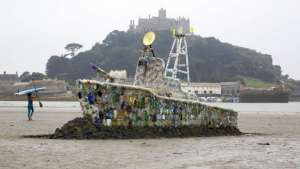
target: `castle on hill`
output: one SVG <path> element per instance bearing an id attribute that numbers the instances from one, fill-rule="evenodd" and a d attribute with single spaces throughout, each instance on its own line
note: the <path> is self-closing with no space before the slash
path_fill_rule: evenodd
<path id="1" fill-rule="evenodd" d="M 151 18 L 149 14 L 149 18 L 140 18 L 138 19 L 138 23 L 136 26 L 134 20 L 130 20 L 129 31 L 140 32 L 154 31 L 167 30 L 174 28 L 182 27 L 184 33 L 185 32 L 189 32 L 190 28 L 190 21 L 188 18 L 180 17 L 176 19 L 174 18 L 167 18 L 166 10 L 162 8 L 158 11 L 158 16 L 152 17 Z"/>

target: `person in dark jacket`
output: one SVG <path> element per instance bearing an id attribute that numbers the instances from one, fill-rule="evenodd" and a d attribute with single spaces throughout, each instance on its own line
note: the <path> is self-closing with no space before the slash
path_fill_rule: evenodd
<path id="1" fill-rule="evenodd" d="M 31 121 L 32 119 L 32 118 L 34 111 L 33 104 L 33 100 L 34 96 L 33 98 L 32 93 L 28 93 L 27 96 L 28 105 L 27 103 L 28 114 L 27 112 L 28 120 Z"/>

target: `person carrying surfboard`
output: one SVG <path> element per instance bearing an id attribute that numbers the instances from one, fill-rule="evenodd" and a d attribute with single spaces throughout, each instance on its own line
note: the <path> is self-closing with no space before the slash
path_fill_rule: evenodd
<path id="1" fill-rule="evenodd" d="M 32 120 L 32 116 L 34 112 L 33 104 L 33 100 L 34 96 L 32 96 L 32 93 L 28 93 L 27 96 L 28 105 L 27 103 L 28 113 L 28 115 L 27 113 L 28 117 L 28 120 L 31 121 Z"/>
<path id="2" fill-rule="evenodd" d="M 38 94 L 39 91 L 42 91 L 46 89 L 46 87 L 42 87 L 38 88 L 34 87 L 30 89 L 28 89 L 21 91 L 18 90 L 18 92 L 14 94 L 18 96 L 25 95 L 27 95 L 27 99 L 28 105 L 27 103 L 28 113 L 28 120 L 31 121 L 32 119 L 33 114 L 34 110 L 33 105 L 33 99 L 36 98 L 37 98 L 39 102 L 39 106 L 42 107 L 43 107 L 43 105 Z M 34 92 L 36 96 L 33 96 Z"/>

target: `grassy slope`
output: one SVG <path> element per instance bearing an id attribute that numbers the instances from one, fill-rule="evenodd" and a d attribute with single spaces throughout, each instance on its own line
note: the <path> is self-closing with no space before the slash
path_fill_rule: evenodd
<path id="1" fill-rule="evenodd" d="M 276 86 L 276 84 L 267 82 L 265 82 L 261 80 L 255 78 L 247 77 L 242 77 L 244 81 L 248 87 L 259 88 L 269 88 L 275 86 Z"/>

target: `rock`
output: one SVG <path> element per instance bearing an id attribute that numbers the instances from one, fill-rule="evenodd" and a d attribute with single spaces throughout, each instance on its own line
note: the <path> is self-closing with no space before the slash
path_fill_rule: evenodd
<path id="1" fill-rule="evenodd" d="M 199 126 L 192 126 L 166 127 L 148 126 L 138 127 L 134 126 L 129 128 L 124 126 L 114 126 L 110 127 L 102 126 L 97 126 L 88 118 L 76 118 L 63 125 L 60 129 L 58 127 L 55 131 L 54 134 L 49 137 L 52 139 L 129 139 L 152 138 L 159 138 L 166 137 L 164 138 L 182 137 L 180 138 L 187 137 L 212 136 L 231 135 L 240 135 L 242 134 L 238 129 L 233 127 L 213 128 L 206 128 Z"/>
<path id="2" fill-rule="evenodd" d="M 268 142 L 264 143 L 256 143 L 259 145 L 270 145 L 270 143 Z"/>

